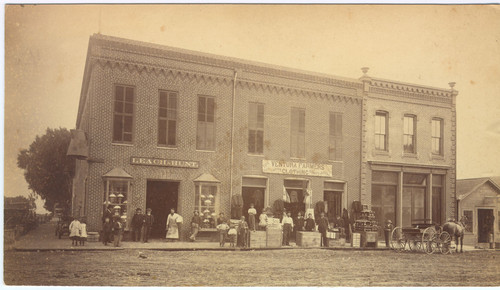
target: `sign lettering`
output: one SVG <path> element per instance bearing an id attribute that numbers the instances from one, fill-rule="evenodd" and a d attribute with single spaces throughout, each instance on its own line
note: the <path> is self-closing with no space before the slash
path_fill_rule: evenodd
<path id="1" fill-rule="evenodd" d="M 131 157 L 130 162 L 130 164 L 135 165 L 142 165 L 157 166 L 170 167 L 193 168 L 198 168 L 199 166 L 199 162 L 195 161 L 174 160 L 166 159 L 155 158 L 137 157 Z"/>
<path id="2" fill-rule="evenodd" d="M 262 160 L 262 169 L 264 173 L 284 174 L 291 175 L 315 176 L 328 177 L 332 177 L 333 168 L 331 164 L 327 164 L 312 163 L 300 162 L 282 161 L 274 160 Z"/>

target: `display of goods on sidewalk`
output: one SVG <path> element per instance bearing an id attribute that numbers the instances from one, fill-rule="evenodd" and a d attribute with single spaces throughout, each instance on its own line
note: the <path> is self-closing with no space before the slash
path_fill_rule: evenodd
<path id="1" fill-rule="evenodd" d="M 267 238 L 266 231 L 250 231 L 250 247 L 255 248 L 265 248 L 267 245 Z"/>
<path id="2" fill-rule="evenodd" d="M 377 221 L 376 221 L 374 212 L 369 210 L 363 210 L 361 213 L 360 217 L 355 222 L 354 227 L 354 231 L 357 232 L 369 232 L 371 231 L 376 232 L 379 230 L 379 226 Z"/>
<path id="3" fill-rule="evenodd" d="M 296 242 L 297 246 L 306 247 L 320 247 L 321 237 L 321 233 L 317 232 L 301 231 L 302 232 L 298 232 L 297 240 Z"/>

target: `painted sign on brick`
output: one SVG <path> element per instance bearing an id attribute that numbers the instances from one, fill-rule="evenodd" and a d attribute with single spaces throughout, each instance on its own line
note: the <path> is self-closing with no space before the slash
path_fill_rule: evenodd
<path id="1" fill-rule="evenodd" d="M 133 165 L 145 165 L 156 166 L 173 167 L 194 168 L 198 168 L 199 166 L 199 162 L 195 161 L 172 160 L 168 159 L 153 158 L 139 157 L 131 157 L 130 162 Z"/>
<path id="2" fill-rule="evenodd" d="M 313 176 L 328 177 L 332 177 L 332 165 L 328 164 L 311 163 L 301 162 L 282 161 L 274 160 L 262 160 L 262 169 L 264 173 L 284 174 L 291 175 Z"/>

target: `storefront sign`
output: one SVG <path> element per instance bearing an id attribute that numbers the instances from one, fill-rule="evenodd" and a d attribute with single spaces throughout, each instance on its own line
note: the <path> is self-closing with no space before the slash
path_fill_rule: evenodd
<path id="1" fill-rule="evenodd" d="M 264 173 L 286 174 L 289 175 L 315 176 L 328 177 L 332 177 L 332 165 L 328 164 L 309 163 L 295 162 L 284 161 L 270 160 L 262 160 L 262 169 Z"/>
<path id="2" fill-rule="evenodd" d="M 131 157 L 130 162 L 133 165 L 143 165 L 158 166 L 171 167 L 194 168 L 198 168 L 199 166 L 199 162 L 195 161 L 172 160 L 166 159 L 153 158 L 135 157 Z"/>

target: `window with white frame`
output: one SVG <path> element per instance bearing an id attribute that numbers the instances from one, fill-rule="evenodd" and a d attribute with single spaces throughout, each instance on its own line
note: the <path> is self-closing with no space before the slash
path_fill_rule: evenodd
<path id="1" fill-rule="evenodd" d="M 159 91 L 159 102 L 158 125 L 158 145 L 163 146 L 176 146 L 176 139 L 177 117 L 177 92 L 167 91 Z"/>
<path id="2" fill-rule="evenodd" d="M 305 109 L 297 108 L 292 108 L 291 113 L 291 157 L 300 158 L 305 158 Z"/>
<path id="3" fill-rule="evenodd" d="M 388 113 L 386 112 L 381 111 L 377 111 L 375 117 L 375 131 L 374 129 L 375 134 L 374 138 L 376 139 L 374 141 L 375 145 L 375 149 L 380 150 L 387 151 L 388 149 L 388 126 L 387 122 L 388 118 Z"/>
<path id="4" fill-rule="evenodd" d="M 252 154 L 263 154 L 264 145 L 264 104 L 260 103 L 254 103 L 250 102 L 249 105 L 248 128 L 248 152 Z"/>
<path id="5" fill-rule="evenodd" d="M 216 228 L 216 219 L 219 212 L 219 202 L 220 198 L 218 192 L 218 183 L 202 182 L 197 182 L 195 185 L 195 208 L 199 213 L 202 220 L 201 228 Z"/>
<path id="6" fill-rule="evenodd" d="M 431 135 L 432 149 L 432 153 L 438 155 L 442 155 L 443 151 L 443 123 L 442 119 L 437 118 L 433 118 L 431 124 Z"/>
<path id="7" fill-rule="evenodd" d="M 405 153 L 415 153 L 416 151 L 416 117 L 413 115 L 404 115 L 403 122 L 403 149 Z"/>
<path id="8" fill-rule="evenodd" d="M 198 112 L 197 133 L 197 137 L 196 148 L 199 150 L 215 150 L 215 98 L 210 96 L 204 96 L 200 95 L 198 98 Z"/>
<path id="9" fill-rule="evenodd" d="M 133 129 L 134 107 L 134 97 L 135 91 L 134 87 L 121 85 L 116 85 L 115 90 L 113 118 L 113 142 L 126 143 L 132 143 L 133 139 Z"/>

